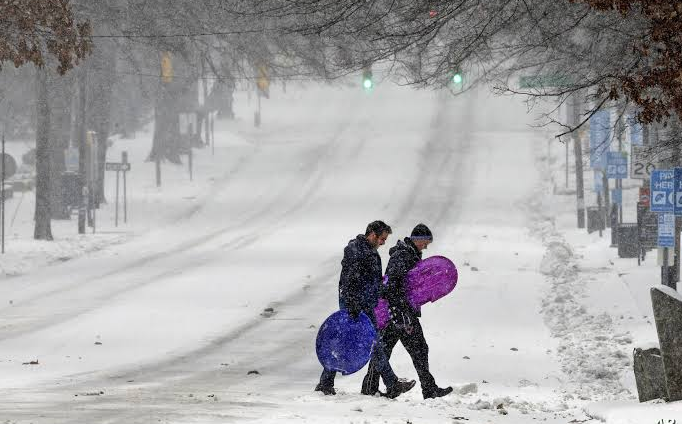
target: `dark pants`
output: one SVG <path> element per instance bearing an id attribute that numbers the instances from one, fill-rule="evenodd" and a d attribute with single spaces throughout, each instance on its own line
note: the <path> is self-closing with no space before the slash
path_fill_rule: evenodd
<path id="1" fill-rule="evenodd" d="M 378 385 L 379 375 L 382 378 L 386 387 L 390 387 L 397 382 L 398 378 L 393 371 L 389 363 L 385 348 L 382 344 L 381 339 L 378 335 L 377 340 L 372 352 L 370 363 L 373 363 Z M 325 369 L 324 368 L 320 378 L 320 385 L 324 387 L 333 388 L 335 379 L 336 373 L 337 372 Z M 364 311 L 371 320 L 379 335 L 379 332 L 377 328 L 376 319 L 373 311 Z"/>
<path id="2" fill-rule="evenodd" d="M 393 323 L 389 323 L 388 326 L 381 331 L 381 337 L 387 358 L 390 358 L 393 349 L 399 340 L 402 343 L 411 358 L 418 375 L 421 384 L 422 390 L 430 390 L 436 387 L 435 379 L 429 371 L 428 354 L 428 346 L 425 339 L 421 325 L 418 319 L 414 318 L 412 330 L 409 334 L 404 328 L 397 328 Z M 370 363 L 367 374 L 363 381 L 362 392 L 373 394 L 377 392 L 379 388 L 379 376 L 377 372 L 376 364 L 373 359 Z"/>

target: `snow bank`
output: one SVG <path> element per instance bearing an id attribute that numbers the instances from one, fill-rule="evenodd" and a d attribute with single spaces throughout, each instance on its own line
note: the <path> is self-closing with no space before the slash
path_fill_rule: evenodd
<path id="1" fill-rule="evenodd" d="M 587 414 L 597 419 L 610 424 L 672 424 L 676 422 L 682 422 L 682 402 L 678 402 L 666 403 L 661 400 L 653 400 L 653 401 L 637 404 L 625 402 L 604 402 L 587 405 L 584 409 Z"/>
<path id="2" fill-rule="evenodd" d="M 632 338 L 628 333 L 617 334 L 614 328 L 612 317 L 607 314 L 592 314 L 581 300 L 586 297 L 587 279 L 578 266 L 579 259 L 570 245 L 556 227 L 555 218 L 549 215 L 552 189 L 549 182 L 536 188 L 536 193 L 529 205 L 531 218 L 530 229 L 541 240 L 546 250 L 539 271 L 546 275 L 549 285 L 542 303 L 542 314 L 553 336 L 560 340 L 556 354 L 568 379 L 565 385 L 565 400 L 572 402 L 619 398 L 632 396 L 620 381 L 622 374 L 628 370 L 631 364 L 629 348 Z M 537 163 L 544 175 L 549 174 L 549 164 L 545 157 L 538 157 Z"/>

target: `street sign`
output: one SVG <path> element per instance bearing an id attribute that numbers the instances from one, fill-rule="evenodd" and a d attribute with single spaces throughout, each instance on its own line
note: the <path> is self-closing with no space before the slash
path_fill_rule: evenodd
<path id="1" fill-rule="evenodd" d="M 105 165 L 105 170 L 108 171 L 130 171 L 131 169 L 131 164 L 129 163 L 117 163 L 107 162 Z"/>
<path id="2" fill-rule="evenodd" d="M 630 141 L 633 146 L 643 146 L 643 129 L 642 124 L 638 122 L 634 116 L 629 116 L 627 119 L 627 123 L 630 135 Z"/>
<path id="3" fill-rule="evenodd" d="M 519 87 L 523 89 L 534 88 L 532 89 L 559 87 L 569 87 L 572 83 L 571 78 L 567 75 L 535 75 L 531 76 L 523 76 L 519 77 Z"/>
<path id="4" fill-rule="evenodd" d="M 161 54 L 161 78 L 164 83 L 172 83 L 174 76 L 174 71 L 173 69 L 171 53 L 166 51 Z"/>
<path id="5" fill-rule="evenodd" d="M 652 173 L 656 168 L 652 158 L 650 158 L 649 149 L 645 147 L 637 146 L 632 145 L 631 166 L 630 178 L 637 179 L 643 179 L 650 178 Z"/>
<path id="6" fill-rule="evenodd" d="M 675 170 L 654 170 L 651 175 L 651 212 L 657 212 L 674 213 L 674 194 Z"/>
<path id="7" fill-rule="evenodd" d="M 648 208 L 650 207 L 650 187 L 640 187 L 639 190 L 639 203 L 640 203 Z"/>
<path id="8" fill-rule="evenodd" d="M 590 167 L 597 169 L 604 169 L 606 158 L 605 159 L 606 153 L 609 149 L 610 139 L 610 112 L 607 110 L 599 110 L 592 115 L 589 120 L 590 124 Z"/>
<path id="9" fill-rule="evenodd" d="M 611 196 L 612 202 L 613 204 L 622 205 L 622 189 L 613 189 L 611 192 Z"/>
<path id="10" fill-rule="evenodd" d="M 627 166 L 628 162 L 627 154 L 623 152 L 607 152 L 607 177 L 615 179 L 624 179 L 628 178 Z"/>
<path id="11" fill-rule="evenodd" d="M 675 248 L 675 218 L 674 214 L 670 213 L 663 213 L 658 215 L 658 246 L 662 247 Z"/>

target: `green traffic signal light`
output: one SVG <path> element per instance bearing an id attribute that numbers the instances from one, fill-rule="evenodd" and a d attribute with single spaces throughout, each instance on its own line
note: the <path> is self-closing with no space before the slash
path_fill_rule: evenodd
<path id="1" fill-rule="evenodd" d="M 455 73 L 452 78 L 453 83 L 457 84 L 461 84 L 463 79 L 461 74 L 459 73 Z"/>
<path id="2" fill-rule="evenodd" d="M 373 82 L 373 76 L 372 72 L 371 67 L 365 67 L 364 69 L 363 67 L 362 78 L 362 85 L 365 91 L 370 91 L 372 90 L 374 85 Z"/>

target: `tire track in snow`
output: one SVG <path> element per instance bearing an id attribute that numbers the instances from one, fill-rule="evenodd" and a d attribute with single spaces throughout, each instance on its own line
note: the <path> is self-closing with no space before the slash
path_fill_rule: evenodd
<path id="1" fill-rule="evenodd" d="M 56 389 L 67 394 L 102 387 L 107 393 L 103 398 L 79 399 L 79 420 L 86 419 L 99 422 L 124 423 L 145 422 L 146 413 L 158 417 L 164 405 L 178 405 L 180 394 L 204 391 L 222 392 L 229 388 L 232 392 L 239 391 L 247 369 L 258 368 L 265 375 L 279 371 L 288 364 L 298 364 L 311 354 L 310 340 L 314 339 L 315 329 L 308 329 L 306 325 L 293 325 L 300 322 L 293 311 L 305 309 L 308 316 L 325 315 L 328 305 L 314 300 L 328 295 L 336 283 L 336 256 L 318 267 L 326 271 L 311 283 L 309 287 L 295 292 L 278 302 L 278 315 L 272 318 L 257 317 L 237 328 L 215 338 L 206 345 L 158 363 L 118 370 L 113 378 L 95 374 L 90 379 Z M 469 141 L 467 135 L 455 137 L 459 146 L 445 145 L 452 127 L 447 125 L 447 112 L 443 101 L 434 120 L 435 124 L 422 156 L 421 167 L 429 169 L 428 178 L 415 180 L 408 196 L 404 199 L 396 219 L 407 219 L 407 214 L 424 214 L 415 219 L 430 220 L 435 227 L 454 219 L 463 202 L 456 202 L 455 195 L 461 195 L 461 184 L 453 183 L 455 176 L 439 179 L 453 171 L 460 173 Z M 65 406 L 61 401 L 37 406 L 41 414 L 56 420 Z M 258 387 L 282 387 L 291 383 L 286 376 L 271 376 L 260 383 L 250 382 Z M 130 389 L 124 382 L 131 378 L 143 387 Z M 440 192 L 433 196 L 427 191 L 433 187 L 444 187 L 445 196 Z M 217 365 L 228 357 L 231 363 L 225 371 Z M 321 182 L 312 181 L 306 193 L 314 192 Z M 248 244 L 252 242 L 247 236 L 241 242 Z M 259 346 L 256 358 L 253 351 L 254 346 Z M 305 384 L 313 384 L 307 378 Z"/>
<path id="2" fill-rule="evenodd" d="M 409 221 L 407 226 L 410 228 L 418 222 L 424 222 L 434 230 L 444 231 L 449 225 L 455 222 L 461 211 L 466 190 L 464 166 L 471 149 L 472 128 L 474 123 L 475 97 L 464 97 L 468 104 L 462 109 L 467 112 L 462 114 L 458 122 L 454 123 L 450 118 L 453 105 L 448 102 L 447 93 L 438 97 L 437 112 L 432 121 L 432 129 L 427 142 L 422 149 L 418 176 L 405 201 L 392 222 Z M 439 228 L 442 224 L 446 228 Z M 423 180 L 420 174 L 424 174 Z"/>
<path id="3" fill-rule="evenodd" d="M 279 224 L 293 213 L 300 211 L 310 201 L 310 197 L 328 175 L 324 172 L 326 163 L 334 158 L 334 150 L 338 146 L 350 124 L 346 122 L 335 131 L 333 136 L 323 145 L 315 149 L 300 169 L 307 172 L 309 176 L 303 190 L 297 190 L 298 181 L 293 177 L 288 190 L 282 190 L 255 213 L 250 215 L 242 221 L 206 235 L 199 236 L 173 249 L 151 255 L 98 276 L 79 279 L 68 285 L 13 304 L 8 307 L 0 308 L 0 321 L 18 322 L 23 314 L 22 309 L 39 308 L 41 300 L 61 295 L 69 295 L 75 291 L 84 290 L 96 292 L 94 299 L 88 301 L 85 307 L 62 310 L 57 314 L 37 321 L 24 320 L 21 324 L 3 328 L 0 341 L 4 341 L 31 332 L 39 331 L 54 325 L 60 324 L 96 309 L 111 299 L 137 289 L 145 287 L 164 279 L 180 275 L 214 260 L 213 257 L 201 256 L 190 262 L 176 261 L 170 260 L 176 256 L 186 256 L 190 250 L 206 245 L 233 231 L 249 225 L 258 229 L 238 235 L 222 243 L 221 250 L 237 250 L 253 244 L 261 238 L 274 232 L 279 228 Z M 151 275 L 135 276 L 140 268 L 144 268 L 159 260 L 180 263 L 171 268 Z M 116 282 L 113 289 L 100 293 L 101 285 L 116 277 Z M 282 212 L 282 205 L 293 199 L 293 203 Z M 266 223 L 262 225 L 253 224 L 258 221 Z M 296 196 L 290 196 L 291 191 Z"/>
<path id="4" fill-rule="evenodd" d="M 143 390 L 144 394 L 137 407 L 153 409 L 159 397 L 169 402 L 183 392 L 222 392 L 229 388 L 231 393 L 240 386 L 244 375 L 248 369 L 257 368 L 266 376 L 305 360 L 311 353 L 309 343 L 315 337 L 302 326 L 293 330 L 291 323 L 296 321 L 276 321 L 258 318 L 235 333 L 219 339 L 206 350 L 194 352 L 185 358 L 143 370 L 142 374 L 159 386 Z M 469 149 L 470 130 L 466 130 L 449 141 L 453 126 L 461 129 L 467 126 L 449 125 L 446 102 L 441 99 L 429 139 L 424 148 L 420 168 L 429 170 L 428 178 L 415 180 L 398 213 L 403 220 L 407 214 L 422 214 L 420 220 L 429 220 L 434 227 L 455 220 L 463 202 L 457 202 L 457 195 L 462 196 L 460 181 L 466 180 L 451 174 L 463 171 L 462 164 Z M 315 281 L 311 289 L 301 291 L 282 301 L 278 308 L 286 315 L 287 311 L 304 309 L 309 316 L 323 316 L 328 312 L 326 305 L 313 300 L 327 295 L 336 283 L 334 270 L 329 274 Z M 215 368 L 205 371 L 187 371 L 186 367 L 199 362 L 216 364 L 227 357 L 232 360 L 227 371 L 220 373 L 225 379 L 217 380 Z M 292 384 L 287 377 L 272 376 L 261 385 L 257 384 L 255 389 L 284 388 Z M 119 416 L 111 422 L 126 423 L 135 418 L 135 414 Z M 121 380 L 135 376 L 134 372 L 118 376 Z M 275 336 L 275 340 L 259 337 L 259 333 Z M 184 372 L 190 375 L 178 381 L 172 381 Z M 259 346 L 257 360 L 253 356 L 253 346 Z M 434 195 L 428 190 L 444 189 Z M 247 353 L 235 357 L 234 351 Z M 314 377 L 304 383 L 313 385 Z M 119 402 L 124 402 L 127 396 L 123 395 Z M 111 412 L 116 414 L 116 407 Z M 465 115 L 464 120 L 471 118 Z"/>

